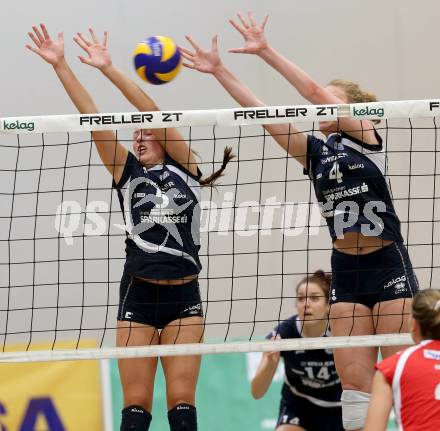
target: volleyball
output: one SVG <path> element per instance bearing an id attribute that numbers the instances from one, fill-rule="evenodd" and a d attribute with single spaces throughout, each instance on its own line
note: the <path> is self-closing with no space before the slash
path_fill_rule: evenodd
<path id="1" fill-rule="evenodd" d="M 151 84 L 158 85 L 166 83 L 174 79 L 180 71 L 182 62 L 180 53 L 175 43 L 171 38 L 164 36 L 154 36 L 146 39 L 137 45 L 134 51 L 134 65 L 137 73 L 141 79 Z"/>

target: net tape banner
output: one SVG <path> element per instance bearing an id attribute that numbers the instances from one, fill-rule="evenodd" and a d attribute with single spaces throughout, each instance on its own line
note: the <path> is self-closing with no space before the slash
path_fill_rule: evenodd
<path id="1" fill-rule="evenodd" d="M 336 105 L 267 106 L 261 107 L 213 110 L 161 111 L 121 113 L 104 113 L 46 116 L 16 117 L 0 118 L 0 132 L 12 134 L 60 132 L 83 132 L 105 130 L 143 128 L 147 129 L 194 126 L 238 126 L 264 124 L 276 124 L 335 120 L 350 117 L 356 119 L 383 119 L 425 117 L 435 117 L 440 115 L 440 100 L 395 101 Z"/>
<path id="2" fill-rule="evenodd" d="M 359 347 L 397 346 L 414 344 L 410 334 L 387 334 L 360 336 L 320 337 L 262 341 L 223 343 L 201 343 L 193 344 L 157 345 L 137 347 L 89 349 L 32 351 L 20 352 L 6 352 L 0 353 L 0 363 L 7 362 L 32 362 L 66 360 L 87 360 L 94 359 L 127 358 L 198 355 L 228 353 L 260 352 L 302 350 L 346 348 Z"/>

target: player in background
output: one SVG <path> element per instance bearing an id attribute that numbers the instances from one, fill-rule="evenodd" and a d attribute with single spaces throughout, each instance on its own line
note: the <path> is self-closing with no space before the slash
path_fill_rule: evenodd
<path id="1" fill-rule="evenodd" d="M 332 351 L 327 349 L 273 352 L 264 352 L 256 373 L 251 383 L 251 391 L 254 398 L 259 399 L 267 392 L 279 363 L 280 357 L 284 359 L 285 381 L 282 388 L 279 414 L 276 427 L 276 431 L 343 431 L 341 405 L 340 401 L 342 390 L 336 370 Z M 331 277 L 319 269 L 312 275 L 303 279 L 296 287 L 297 306 L 298 314 L 283 321 L 269 334 L 267 338 L 274 339 L 287 339 L 292 338 L 329 336 L 328 329 L 328 315 L 329 307 L 328 300 Z"/>
<path id="2" fill-rule="evenodd" d="M 364 431 L 386 431 L 388 420 L 393 405 L 396 419 L 399 430 L 418 431 L 435 431 L 440 429 L 440 291 L 430 289 L 419 292 L 414 298 L 412 307 L 411 334 L 416 345 L 408 348 L 384 360 L 376 365 L 377 370 L 373 382 L 372 396 Z"/>

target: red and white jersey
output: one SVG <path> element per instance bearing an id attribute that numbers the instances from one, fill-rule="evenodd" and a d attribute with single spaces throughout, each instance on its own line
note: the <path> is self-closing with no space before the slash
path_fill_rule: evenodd
<path id="1" fill-rule="evenodd" d="M 440 430 L 440 340 L 426 340 L 419 344 L 404 350 L 378 363 L 376 367 L 383 375 L 392 388 L 393 392 L 395 416 L 399 431 L 429 431 Z"/>

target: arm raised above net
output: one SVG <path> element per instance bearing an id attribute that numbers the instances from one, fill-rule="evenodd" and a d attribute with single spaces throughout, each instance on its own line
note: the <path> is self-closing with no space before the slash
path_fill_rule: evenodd
<path id="1" fill-rule="evenodd" d="M 85 114 L 98 112 L 96 105 L 89 93 L 77 78 L 69 66 L 64 56 L 64 40 L 63 33 L 59 33 L 57 42 L 52 40 L 44 24 L 41 24 L 41 32 L 35 25 L 32 32 L 27 33 L 36 46 L 26 45 L 27 48 L 41 57 L 45 61 L 53 66 L 54 70 L 70 98 L 80 113 Z M 112 175 L 115 181 L 118 182 L 122 174 L 127 157 L 128 151 L 124 146 L 118 143 L 115 134 L 111 131 L 93 131 L 92 136 L 101 159 L 107 169 Z"/>
<path id="2" fill-rule="evenodd" d="M 309 75 L 305 71 L 282 55 L 271 46 L 266 39 L 264 30 L 269 16 L 266 16 L 261 24 L 257 23 L 252 13 L 253 12 L 249 12 L 247 21 L 240 12 L 237 14 L 241 23 L 229 20 L 233 27 L 243 36 L 244 42 L 244 47 L 229 49 L 229 52 L 235 53 L 256 54 L 277 71 L 307 100 L 313 104 L 343 104 L 349 102 L 338 97 L 326 88 L 321 86 Z M 339 128 L 352 136 L 368 144 L 373 145 L 379 144 L 374 129 L 373 125 L 370 121 L 366 120 L 361 121 L 349 118 L 339 118 Z"/>
<path id="3" fill-rule="evenodd" d="M 186 67 L 205 73 L 212 74 L 230 95 L 243 107 L 251 107 L 266 106 L 263 102 L 258 99 L 247 86 L 236 77 L 221 61 L 218 51 L 218 43 L 217 36 L 213 36 L 211 51 L 204 51 L 190 36 L 186 36 L 187 40 L 193 46 L 194 52 L 180 46 L 182 56 L 188 61 L 182 64 Z M 278 124 L 276 125 L 264 125 L 265 129 L 271 134 L 278 144 L 305 167 L 306 163 L 307 140 L 306 135 L 302 133 L 291 124 Z"/>
<path id="4" fill-rule="evenodd" d="M 91 40 L 85 38 L 80 32 L 74 39 L 77 44 L 87 53 L 88 57 L 80 56 L 80 61 L 98 69 L 115 85 L 132 105 L 140 111 L 157 111 L 160 109 L 153 100 L 132 80 L 123 73 L 123 72 L 113 65 L 112 60 L 107 47 L 108 39 L 108 33 L 104 32 L 104 38 L 102 42 L 98 40 L 93 29 L 89 29 Z M 197 164 L 195 156 L 177 128 L 169 128 L 167 129 L 152 129 L 153 134 L 171 157 L 182 165 L 195 175 L 197 175 Z"/>

